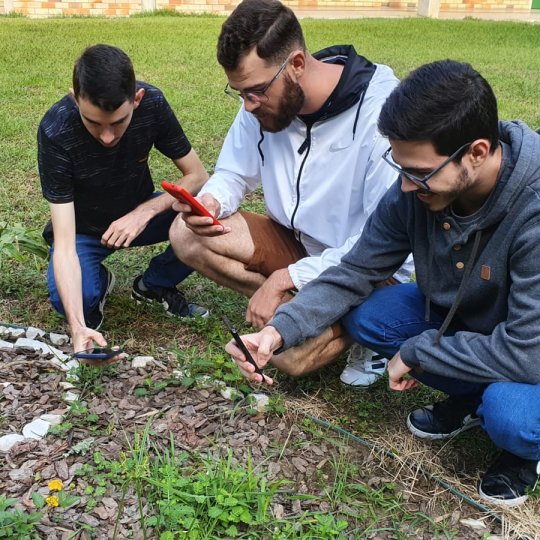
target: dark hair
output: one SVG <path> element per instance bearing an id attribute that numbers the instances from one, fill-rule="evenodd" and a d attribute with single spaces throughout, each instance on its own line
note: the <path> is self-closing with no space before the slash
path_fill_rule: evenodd
<path id="1" fill-rule="evenodd" d="M 73 71 L 73 89 L 76 98 L 81 97 L 88 100 L 94 105 L 105 111 L 115 111 L 127 100 L 133 103 L 135 96 L 135 76 L 132 63 L 128 55 L 118 48 L 109 45 L 97 44 L 86 49 L 76 62 Z"/>
<path id="2" fill-rule="evenodd" d="M 498 127 L 498 115 L 496 98 L 488 82 L 468 64 L 449 60 L 443 60 L 424 65 L 411 72 L 393 91 L 384 104 L 379 117 L 378 126 L 381 133 L 390 139 L 408 141 L 430 141 L 439 155 L 449 156 L 461 146 L 480 138 L 490 140 L 490 151 L 494 152 L 497 148 L 499 136 Z"/>
<path id="3" fill-rule="evenodd" d="M 241 57 L 246 54 L 255 46 L 259 57 L 271 63 L 276 64 L 284 61 L 294 48 L 298 47 L 305 51 L 305 43 L 301 27 L 298 20 L 292 10 L 277 0 L 243 0 L 236 8 L 224 23 L 218 40 L 217 53 L 218 62 L 225 69 L 233 70 L 238 67 Z"/>

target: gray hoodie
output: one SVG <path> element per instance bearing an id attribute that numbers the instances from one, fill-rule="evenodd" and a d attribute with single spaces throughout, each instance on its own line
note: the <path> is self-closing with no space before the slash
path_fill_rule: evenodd
<path id="1" fill-rule="evenodd" d="M 402 193 L 399 179 L 385 195 L 369 219 L 361 237 L 339 265 L 328 269 L 301 290 L 294 300 L 279 309 L 270 323 L 283 337 L 285 349 L 318 335 L 331 324 L 365 301 L 377 283 L 391 276 L 412 251 L 415 260 L 417 284 L 426 298 L 426 315 L 428 319 L 430 303 L 450 312 L 441 330 L 428 330 L 407 340 L 400 349 L 402 360 L 410 367 L 420 367 L 428 372 L 473 382 L 513 381 L 535 384 L 540 383 L 540 136 L 518 121 L 500 123 L 500 138 L 503 149 L 503 161 L 496 186 L 481 209 L 467 218 L 456 217 L 449 208 L 432 214 L 413 193 Z M 451 320 L 454 326 L 467 329 L 451 335 L 443 334 Z"/>

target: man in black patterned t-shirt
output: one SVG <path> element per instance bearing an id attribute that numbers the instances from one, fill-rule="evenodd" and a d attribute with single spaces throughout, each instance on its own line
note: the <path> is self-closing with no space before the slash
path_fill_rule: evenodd
<path id="1" fill-rule="evenodd" d="M 155 193 L 148 162 L 152 146 L 172 160 L 183 176 L 180 184 L 195 195 L 209 177 L 161 91 L 153 86 L 136 81 L 131 60 L 122 50 L 106 45 L 96 45 L 85 50 L 74 66 L 73 90 L 46 113 L 38 129 L 38 162 L 43 195 L 50 204 L 51 219 L 43 233 L 50 246 L 51 260 L 48 271 L 48 285 L 52 306 L 67 318 L 72 335 L 74 351 L 91 348 L 94 342 L 105 346 L 105 339 L 97 330 L 102 323 L 104 302 L 114 283 L 114 276 L 101 262 L 116 249 L 153 244 L 168 240 L 169 227 L 177 214 L 172 208 L 174 200 L 170 195 Z M 134 280 L 132 296 L 138 301 L 158 301 L 169 314 L 182 317 L 208 314 L 207 310 L 195 304 L 188 304 L 176 286 L 193 270 L 179 262 L 169 245 L 164 252 L 152 259 L 146 271 Z"/>

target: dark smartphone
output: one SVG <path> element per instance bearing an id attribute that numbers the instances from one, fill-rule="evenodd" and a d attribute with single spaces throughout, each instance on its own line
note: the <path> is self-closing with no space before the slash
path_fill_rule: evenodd
<path id="1" fill-rule="evenodd" d="M 261 375 L 264 381 L 266 377 L 261 368 L 257 364 L 253 358 L 245 345 L 241 339 L 238 333 L 236 328 L 229 319 L 225 316 L 223 316 L 222 319 L 224 323 L 233 337 L 237 345 L 244 355 L 247 362 L 253 365 L 256 373 Z"/>
<path id="2" fill-rule="evenodd" d="M 123 349 L 100 348 L 96 347 L 94 348 L 78 352 L 74 354 L 75 358 L 87 360 L 94 360 L 103 361 L 108 360 L 122 353 Z"/>
<path id="3" fill-rule="evenodd" d="M 165 191 L 166 191 L 182 203 L 187 204 L 191 207 L 193 213 L 199 216 L 212 218 L 214 225 L 222 225 L 209 211 L 186 190 L 181 187 L 163 180 L 161 185 Z"/>

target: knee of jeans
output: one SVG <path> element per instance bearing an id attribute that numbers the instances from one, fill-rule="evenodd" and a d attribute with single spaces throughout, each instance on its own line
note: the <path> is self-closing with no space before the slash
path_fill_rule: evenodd
<path id="1" fill-rule="evenodd" d="M 482 417 L 484 428 L 492 440 L 499 446 L 504 446 L 504 441 L 507 441 L 509 437 L 513 437 L 523 429 L 524 416 L 524 412 L 521 414 L 512 407 L 508 401 L 507 388 L 510 383 L 501 382 L 492 384 L 487 387 L 483 394 L 481 404 L 478 410 L 478 414 Z"/>
<path id="2" fill-rule="evenodd" d="M 369 347 L 370 344 L 379 343 L 382 337 L 380 328 L 379 319 L 370 307 L 367 302 L 354 309 L 347 315 L 341 321 L 347 332 L 353 340 L 361 343 Z"/>

